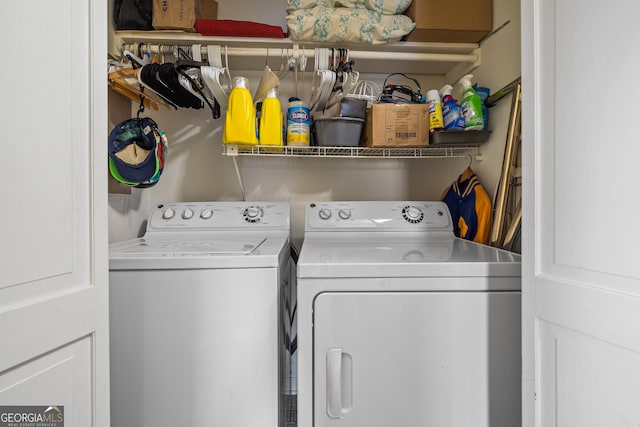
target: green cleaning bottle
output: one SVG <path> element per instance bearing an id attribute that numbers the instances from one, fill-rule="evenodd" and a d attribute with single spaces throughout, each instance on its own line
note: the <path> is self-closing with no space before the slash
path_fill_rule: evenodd
<path id="1" fill-rule="evenodd" d="M 461 78 L 459 82 L 463 88 L 463 92 L 461 106 L 463 111 L 464 121 L 465 122 L 464 129 L 465 131 L 470 130 L 483 130 L 484 126 L 484 120 L 482 110 L 482 102 L 480 97 L 473 88 L 471 81 L 474 75 L 468 74 Z"/>
<path id="2" fill-rule="evenodd" d="M 222 139 L 224 144 L 257 145 L 258 141 L 256 134 L 256 112 L 251 95 L 248 88 L 248 79 L 244 77 L 235 77 L 233 80 L 233 88 L 229 96 Z"/>

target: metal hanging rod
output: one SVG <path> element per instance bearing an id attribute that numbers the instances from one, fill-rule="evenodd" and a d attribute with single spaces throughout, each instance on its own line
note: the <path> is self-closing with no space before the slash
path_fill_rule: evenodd
<path id="1" fill-rule="evenodd" d="M 290 48 L 259 48 L 231 47 L 221 46 L 221 52 L 223 56 L 225 55 L 236 57 L 273 57 L 310 56 L 314 55 L 314 49 Z M 176 54 L 180 48 L 186 52 L 191 52 L 193 45 L 162 44 L 142 43 L 126 43 L 122 45 L 122 50 L 129 50 L 135 52 L 137 51 L 142 54 L 150 53 L 151 54 Z M 207 57 L 207 45 L 200 45 L 201 54 L 203 58 Z"/>
<path id="2" fill-rule="evenodd" d="M 349 55 L 350 59 L 415 61 L 444 62 L 454 62 L 474 64 L 478 59 L 478 54 L 474 52 L 466 54 L 442 53 L 403 52 L 379 50 L 375 51 L 353 50 L 349 49 Z M 296 57 L 304 56 L 313 58 L 317 49 L 310 49 L 300 48 L 295 45 L 291 48 L 282 48 L 278 47 L 266 48 L 231 47 L 221 46 L 222 54 L 233 57 Z M 123 43 L 122 50 L 128 50 L 142 54 L 176 54 L 179 48 L 190 53 L 193 45 L 138 43 Z M 200 45 L 202 59 L 207 56 L 207 45 Z"/>

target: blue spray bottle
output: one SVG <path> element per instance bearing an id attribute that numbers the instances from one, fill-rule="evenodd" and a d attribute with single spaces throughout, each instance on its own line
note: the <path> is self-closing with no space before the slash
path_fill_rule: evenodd
<path id="1" fill-rule="evenodd" d="M 451 94 L 453 87 L 447 84 L 440 89 L 440 95 L 442 98 L 442 111 L 445 131 L 452 130 L 464 130 L 464 118 L 461 106 L 456 101 Z"/>

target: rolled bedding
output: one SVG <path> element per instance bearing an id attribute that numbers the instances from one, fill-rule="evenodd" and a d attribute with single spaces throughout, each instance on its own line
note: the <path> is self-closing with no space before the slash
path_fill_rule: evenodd
<path id="1" fill-rule="evenodd" d="M 387 15 L 400 15 L 404 13 L 411 4 L 412 0 L 287 0 L 286 9 L 288 13 L 304 9 L 309 9 L 317 7 L 327 7 L 331 8 L 338 7 L 343 7 L 357 9 L 365 9 L 380 13 Z"/>
<path id="2" fill-rule="evenodd" d="M 289 13 L 286 19 L 289 32 L 289 38 L 296 41 L 376 44 L 393 43 L 398 41 L 414 29 L 415 25 L 411 19 L 404 15 L 389 15 L 363 8 L 331 7 L 317 6 L 311 8 L 295 10 Z M 320 1 L 333 1 L 331 0 L 316 0 Z M 292 2 L 297 0 L 287 0 Z M 366 0 L 372 2 L 375 0 Z"/>

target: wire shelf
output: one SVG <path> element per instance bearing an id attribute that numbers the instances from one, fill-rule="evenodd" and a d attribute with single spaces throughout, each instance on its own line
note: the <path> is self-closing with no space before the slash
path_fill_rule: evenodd
<path id="1" fill-rule="evenodd" d="M 409 148 L 405 147 L 391 147 L 387 148 L 375 147 L 351 147 L 329 146 L 285 146 L 279 147 L 260 145 L 243 146 L 231 144 L 223 145 L 223 156 L 252 156 L 275 157 L 298 157 L 347 158 L 389 158 L 402 159 L 425 158 L 444 158 L 467 157 L 471 156 L 480 160 L 479 146 L 447 146 L 437 147 L 433 146 Z"/>

